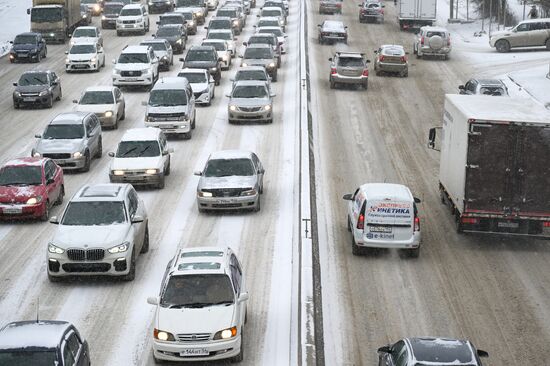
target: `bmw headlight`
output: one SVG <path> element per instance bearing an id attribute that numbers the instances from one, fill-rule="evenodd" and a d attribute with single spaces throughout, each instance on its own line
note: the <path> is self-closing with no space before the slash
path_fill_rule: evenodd
<path id="1" fill-rule="evenodd" d="M 110 173 L 112 173 L 112 175 L 117 176 L 122 176 L 124 175 L 124 171 L 122 170 L 114 170 Z"/>
<path id="2" fill-rule="evenodd" d="M 271 105 L 265 105 L 264 108 L 264 110 L 268 111 L 271 110 Z"/>
<path id="3" fill-rule="evenodd" d="M 80 152 L 76 152 L 72 154 L 73 158 L 77 158 L 77 159 L 82 157 L 84 155 Z"/>
<path id="4" fill-rule="evenodd" d="M 213 338 L 214 340 L 223 339 L 229 339 L 235 337 L 237 334 L 237 327 L 232 327 L 230 328 L 218 331 L 214 336 Z"/>
<path id="5" fill-rule="evenodd" d="M 63 254 L 65 250 L 56 246 L 52 243 L 48 243 L 48 251 L 51 253 L 59 254 Z"/>
<path id="6" fill-rule="evenodd" d="M 111 111 L 106 111 L 104 115 L 106 116 L 104 117 L 111 118 L 109 117 L 113 116 L 113 112 Z"/>
<path id="7" fill-rule="evenodd" d="M 212 197 L 212 193 L 210 192 L 199 191 L 198 193 L 199 197 Z"/>
<path id="8" fill-rule="evenodd" d="M 34 205 L 41 202 L 42 200 L 42 196 L 38 195 L 40 196 L 33 197 L 28 199 L 26 203 L 26 204 L 30 205 Z"/>
<path id="9" fill-rule="evenodd" d="M 108 250 L 109 253 L 114 254 L 126 252 L 129 248 L 129 243 L 127 242 L 125 242 L 121 244 L 116 246 L 109 249 Z"/>
<path id="10" fill-rule="evenodd" d="M 230 105 L 229 108 L 231 111 L 236 111 L 237 109 L 238 108 L 234 105 Z"/>
<path id="11" fill-rule="evenodd" d="M 39 96 L 44 96 L 48 95 L 48 90 L 43 90 L 45 91 L 40 92 Z"/>
<path id="12" fill-rule="evenodd" d="M 159 170 L 157 169 L 148 169 L 144 172 L 149 175 L 153 175 L 158 174 Z"/>

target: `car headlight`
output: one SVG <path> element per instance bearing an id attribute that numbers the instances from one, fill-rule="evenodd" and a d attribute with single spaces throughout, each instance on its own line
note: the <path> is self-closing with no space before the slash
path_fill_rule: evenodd
<path id="1" fill-rule="evenodd" d="M 228 56 L 227 55 L 223 55 L 222 58 L 224 61 L 228 61 Z"/>
<path id="2" fill-rule="evenodd" d="M 34 205 L 41 202 L 42 200 L 42 196 L 38 195 L 40 196 L 33 197 L 28 199 L 26 203 L 26 204 L 30 205 Z"/>
<path id="3" fill-rule="evenodd" d="M 96 3 L 93 7 L 93 8 L 95 12 L 99 12 L 100 10 L 100 6 L 97 4 Z"/>
<path id="4" fill-rule="evenodd" d="M 202 17 L 203 15 L 203 13 L 199 11 L 199 12 L 196 13 L 197 17 Z"/>
<path id="5" fill-rule="evenodd" d="M 104 14 L 102 17 L 102 20 L 106 20 L 106 16 Z M 86 16 L 87 15 L 84 15 L 84 19 Z"/>
<path id="6" fill-rule="evenodd" d="M 44 96 L 48 95 L 49 91 L 47 90 L 45 90 L 41 92 L 40 91 L 39 96 Z"/>
<path id="7" fill-rule="evenodd" d="M 175 341 L 175 339 L 174 335 L 168 332 L 160 330 L 156 328 L 154 328 L 154 338 L 161 341 Z"/>
<path id="8" fill-rule="evenodd" d="M 269 68 L 273 68 L 277 65 L 273 62 L 269 64 L 268 65 Z"/>
<path id="9" fill-rule="evenodd" d="M 157 169 L 148 169 L 144 172 L 149 175 L 153 175 L 158 174 L 159 170 Z"/>
<path id="10" fill-rule="evenodd" d="M 192 20 L 187 23 L 191 26 L 195 25 L 194 24 L 194 21 Z"/>
<path id="11" fill-rule="evenodd" d="M 124 171 L 122 170 L 113 170 L 112 173 L 112 175 L 117 176 L 122 176 L 124 175 Z"/>
<path id="12" fill-rule="evenodd" d="M 240 65 L 243 67 L 245 67 L 250 66 L 245 62 L 244 62 Z"/>
<path id="13" fill-rule="evenodd" d="M 181 38 L 180 40 L 179 38 L 176 42 L 176 43 L 181 44 L 182 42 Z"/>
<path id="14" fill-rule="evenodd" d="M 92 57 L 90 61 L 90 62 L 94 63 L 98 60 L 97 59 L 96 57 Z"/>
<path id="15" fill-rule="evenodd" d="M 141 71 L 143 74 L 147 74 L 151 73 L 151 69 L 148 68 L 146 69 L 141 70 Z"/>
<path id="16" fill-rule="evenodd" d="M 35 152 L 32 153 L 32 156 L 35 157 L 41 157 L 41 153 L 35 151 Z"/>
<path id="17" fill-rule="evenodd" d="M 15 97 L 20 97 L 21 95 L 21 93 L 17 91 L 15 91 L 14 94 Z"/>
<path id="18" fill-rule="evenodd" d="M 129 246 L 130 246 L 128 242 L 125 242 L 121 244 L 116 246 L 109 249 L 108 250 L 109 253 L 114 254 L 126 252 L 129 248 Z"/>
<path id="19" fill-rule="evenodd" d="M 264 108 L 264 110 L 268 111 L 271 110 L 271 105 L 265 105 Z"/>
<path id="20" fill-rule="evenodd" d="M 229 110 L 234 111 L 238 110 L 236 109 L 238 108 L 234 105 L 230 105 L 229 108 Z"/>
<path id="21" fill-rule="evenodd" d="M 238 26 L 239 22 L 236 20 L 234 20 L 233 23 L 233 25 Z"/>
<path id="22" fill-rule="evenodd" d="M 48 251 L 51 253 L 59 254 L 63 254 L 65 250 L 56 246 L 52 243 L 48 243 Z"/>
<path id="23" fill-rule="evenodd" d="M 113 69 L 113 74 L 118 75 L 122 74 L 121 73 L 121 70 L 117 69 Z"/>
<path id="24" fill-rule="evenodd" d="M 199 191 L 198 194 L 201 197 L 212 197 L 212 193 L 210 192 Z"/>
<path id="25" fill-rule="evenodd" d="M 211 66 L 210 71 L 214 72 L 217 71 L 217 67 L 212 67 Z"/>
<path id="26" fill-rule="evenodd" d="M 104 115 L 106 116 L 104 117 L 111 118 L 109 117 L 113 116 L 113 112 L 111 111 L 106 111 Z"/>
<path id="27" fill-rule="evenodd" d="M 237 334 L 237 327 L 232 327 L 222 330 L 218 331 L 214 336 L 213 340 L 225 339 L 229 339 L 235 337 Z"/>
<path id="28" fill-rule="evenodd" d="M 169 60 L 168 59 L 167 55 L 165 55 L 161 57 L 161 59 L 167 61 L 165 60 Z"/>
<path id="29" fill-rule="evenodd" d="M 80 152 L 76 152 L 72 154 L 73 158 L 80 158 L 84 155 Z"/>
<path id="30" fill-rule="evenodd" d="M 257 191 L 254 189 L 251 189 L 241 192 L 241 196 L 252 196 L 257 194 Z"/>
<path id="31" fill-rule="evenodd" d="M 69 64 L 71 60 L 68 58 L 67 57 L 65 63 L 68 64 Z"/>

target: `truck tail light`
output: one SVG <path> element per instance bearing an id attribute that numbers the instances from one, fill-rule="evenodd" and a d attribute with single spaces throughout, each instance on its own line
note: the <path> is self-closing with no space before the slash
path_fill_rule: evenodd
<path id="1" fill-rule="evenodd" d="M 424 36 L 422 36 L 421 38 L 421 42 L 420 40 L 421 45 L 424 45 Z"/>
<path id="2" fill-rule="evenodd" d="M 420 231 L 420 221 L 419 217 L 415 217 L 414 222 L 414 231 Z"/>
<path id="3" fill-rule="evenodd" d="M 359 229 L 363 230 L 364 228 L 364 214 L 360 214 L 358 220 L 357 225 L 357 229 Z"/>
<path id="4" fill-rule="evenodd" d="M 462 223 L 467 224 L 476 224 L 478 223 L 478 219 L 477 218 L 463 217 L 462 216 L 461 221 Z"/>
<path id="5" fill-rule="evenodd" d="M 364 69 L 363 74 L 362 72 L 362 76 L 368 77 L 369 75 L 368 69 Z"/>
<path id="6" fill-rule="evenodd" d="M 385 56 L 384 55 L 380 55 L 379 60 L 381 62 L 383 62 L 385 58 Z"/>
<path id="7" fill-rule="evenodd" d="M 337 72 L 337 71 L 335 67 L 331 67 L 331 70 L 330 71 L 331 75 L 335 75 Z"/>

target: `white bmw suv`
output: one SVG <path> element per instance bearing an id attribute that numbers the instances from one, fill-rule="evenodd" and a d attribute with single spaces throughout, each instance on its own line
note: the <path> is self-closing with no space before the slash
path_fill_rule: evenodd
<path id="1" fill-rule="evenodd" d="M 154 325 L 153 353 L 155 360 L 180 361 L 206 361 L 228 359 L 239 362 L 243 360 L 243 331 L 246 320 L 247 302 L 249 297 L 242 268 L 235 254 L 230 248 L 208 247 L 196 247 L 180 249 L 174 258 L 169 262 L 162 282 L 159 297 L 148 297 L 148 303 L 156 306 Z"/>
<path id="2" fill-rule="evenodd" d="M 125 86 L 143 86 L 152 88 L 159 77 L 159 61 L 154 52 L 152 46 L 127 46 L 122 51 L 118 59 L 114 61 L 115 65 L 112 74 L 112 82 L 114 86 L 122 87 Z"/>

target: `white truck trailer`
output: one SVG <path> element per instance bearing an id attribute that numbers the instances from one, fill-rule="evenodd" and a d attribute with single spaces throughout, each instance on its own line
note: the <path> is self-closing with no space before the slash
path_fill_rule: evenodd
<path id="1" fill-rule="evenodd" d="M 398 9 L 398 19 L 401 30 L 406 30 L 412 28 L 419 28 L 425 25 L 433 25 L 436 20 L 437 0 L 399 0 Z"/>

